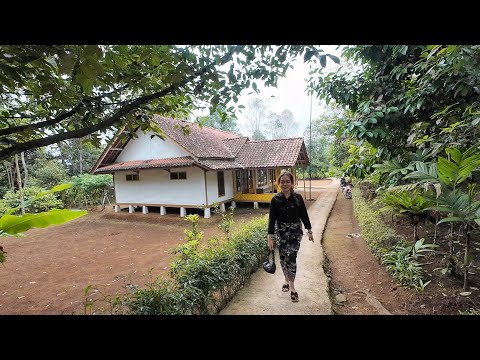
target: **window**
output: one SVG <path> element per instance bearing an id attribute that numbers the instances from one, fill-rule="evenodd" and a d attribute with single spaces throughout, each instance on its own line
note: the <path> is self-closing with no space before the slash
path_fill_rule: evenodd
<path id="1" fill-rule="evenodd" d="M 139 174 L 127 174 L 126 177 L 126 181 L 139 181 Z"/>
<path id="2" fill-rule="evenodd" d="M 173 180 L 183 180 L 187 179 L 187 173 L 185 172 L 171 172 L 170 175 L 170 179 Z"/>
<path id="3" fill-rule="evenodd" d="M 225 196 L 225 190 L 224 177 L 224 173 L 223 171 L 219 171 L 218 173 L 217 171 L 218 189 L 218 197 Z"/>

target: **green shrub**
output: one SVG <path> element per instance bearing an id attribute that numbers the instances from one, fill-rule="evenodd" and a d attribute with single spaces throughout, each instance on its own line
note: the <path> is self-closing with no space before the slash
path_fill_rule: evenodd
<path id="1" fill-rule="evenodd" d="M 430 244 L 423 244 L 423 239 L 418 241 L 413 245 L 408 244 L 404 238 L 395 233 L 395 231 L 386 225 L 377 211 L 373 210 L 362 196 L 360 189 L 354 188 L 352 192 L 352 197 L 354 204 L 354 211 L 359 223 L 363 237 L 372 252 L 386 268 L 389 273 L 402 284 L 408 287 L 413 287 L 418 291 L 423 291 L 430 281 L 424 283 L 422 277 L 422 269 L 418 259 L 423 256 L 423 252 L 430 251 L 434 245 Z"/>
<path id="2" fill-rule="evenodd" d="M 64 202 L 70 206 L 83 207 L 93 206 L 102 204 L 104 197 L 108 195 L 113 185 L 112 176 L 108 174 L 100 175 L 83 174 L 81 175 L 72 177 L 71 181 L 73 186 L 64 193 Z"/>
<path id="3" fill-rule="evenodd" d="M 31 202 L 31 204 L 25 207 L 25 212 L 30 213 L 36 213 L 50 210 L 56 208 L 63 208 L 63 202 L 57 198 L 56 194 L 50 193 L 52 194 L 47 194 L 40 198 Z M 4 214 L 7 208 L 15 208 L 20 206 L 20 193 L 17 191 L 8 190 L 5 195 L 2 204 L 0 204 L 0 208 L 1 214 Z M 39 194 L 46 191 L 46 189 L 41 187 L 35 186 L 29 186 L 24 189 L 24 201 L 26 202 L 35 197 Z"/>
<path id="4" fill-rule="evenodd" d="M 198 288 L 190 286 L 182 288 L 173 280 L 158 280 L 148 285 L 146 289 L 141 289 L 134 291 L 132 295 L 123 300 L 122 305 L 127 306 L 129 314 L 142 315 L 177 315 L 200 314 L 200 308 L 205 302 L 203 298 L 203 294 Z"/>
<path id="5" fill-rule="evenodd" d="M 380 249 L 390 248 L 403 239 L 403 237 L 397 235 L 393 229 L 385 225 L 381 217 L 378 212 L 373 210 L 363 198 L 360 191 L 357 187 L 354 187 L 352 191 L 352 198 L 354 205 L 354 212 L 357 219 L 362 230 L 362 235 L 370 248 L 376 253 L 381 252 Z"/>
<path id="6" fill-rule="evenodd" d="M 127 306 L 129 314 L 217 314 L 243 285 L 253 272 L 257 270 L 267 254 L 267 228 L 268 216 L 262 216 L 245 224 L 227 237 L 210 239 L 206 248 L 202 249 L 192 249 L 187 254 L 183 253 L 170 264 L 172 280 L 159 280 L 148 285 L 146 289 L 135 290 L 131 295 L 122 300 L 122 304 Z M 199 233 L 193 218 L 191 218 L 194 233 Z M 197 240 L 194 235 L 193 241 Z"/>

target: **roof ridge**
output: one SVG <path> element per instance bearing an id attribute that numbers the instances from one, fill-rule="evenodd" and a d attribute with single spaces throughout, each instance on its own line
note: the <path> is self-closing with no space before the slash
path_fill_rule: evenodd
<path id="1" fill-rule="evenodd" d="M 196 122 L 193 122 L 187 119 L 179 119 L 163 116 L 159 114 L 154 114 L 154 116 L 158 116 L 158 117 L 174 121 L 185 122 L 196 125 L 200 128 L 204 128 L 220 132 L 222 132 L 229 135 L 234 135 L 238 137 L 236 138 L 242 137 L 244 136 L 237 133 L 233 132 L 215 128 L 214 127 L 202 125 Z"/>
<path id="2" fill-rule="evenodd" d="M 289 140 L 300 139 L 304 140 L 304 137 L 293 137 L 291 138 L 284 138 L 278 139 L 262 140 L 251 140 L 250 143 L 266 142 L 270 142 L 284 140 Z"/>

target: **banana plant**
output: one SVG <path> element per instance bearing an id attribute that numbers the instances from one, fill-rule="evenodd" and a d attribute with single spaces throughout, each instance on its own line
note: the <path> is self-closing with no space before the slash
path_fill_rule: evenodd
<path id="1" fill-rule="evenodd" d="M 12 214 L 21 207 L 12 208 L 0 218 L 0 236 L 16 236 L 32 228 L 42 228 L 57 224 L 62 224 L 68 221 L 78 218 L 87 214 L 85 210 L 77 211 L 65 209 L 52 209 L 46 212 L 42 212 L 34 214 L 26 214 L 21 216 L 13 215 Z M 62 184 L 39 194 L 30 200 L 28 200 L 28 203 L 32 202 L 48 194 L 64 190 L 72 186 L 69 184 Z M 6 260 L 5 256 L 6 252 L 0 245 L 0 263 L 2 263 Z"/>

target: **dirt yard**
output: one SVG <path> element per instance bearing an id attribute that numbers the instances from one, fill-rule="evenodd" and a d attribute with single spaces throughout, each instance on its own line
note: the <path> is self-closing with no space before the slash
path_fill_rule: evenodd
<path id="1" fill-rule="evenodd" d="M 7 254 L 7 261 L 0 268 L 0 314 L 84 314 L 85 297 L 83 291 L 90 284 L 100 291 L 92 291 L 93 299 L 100 299 L 105 295 L 121 294 L 125 292 L 124 286 L 129 283 L 142 286 L 158 276 L 168 276 L 168 265 L 175 255 L 169 250 L 184 242 L 184 230 L 190 227 L 191 223 L 173 213 L 161 216 L 157 213 L 142 214 L 114 213 L 110 207 L 102 211 L 91 211 L 88 215 L 63 225 L 29 230 L 24 238 L 1 238 L 0 242 Z M 209 219 L 199 218 L 199 230 L 204 232 L 204 239 L 221 234 L 217 226 L 222 218 L 218 215 L 214 215 Z M 235 223 L 234 227 L 268 211 L 268 205 L 256 210 L 249 208 L 237 208 L 234 217 Z"/>

